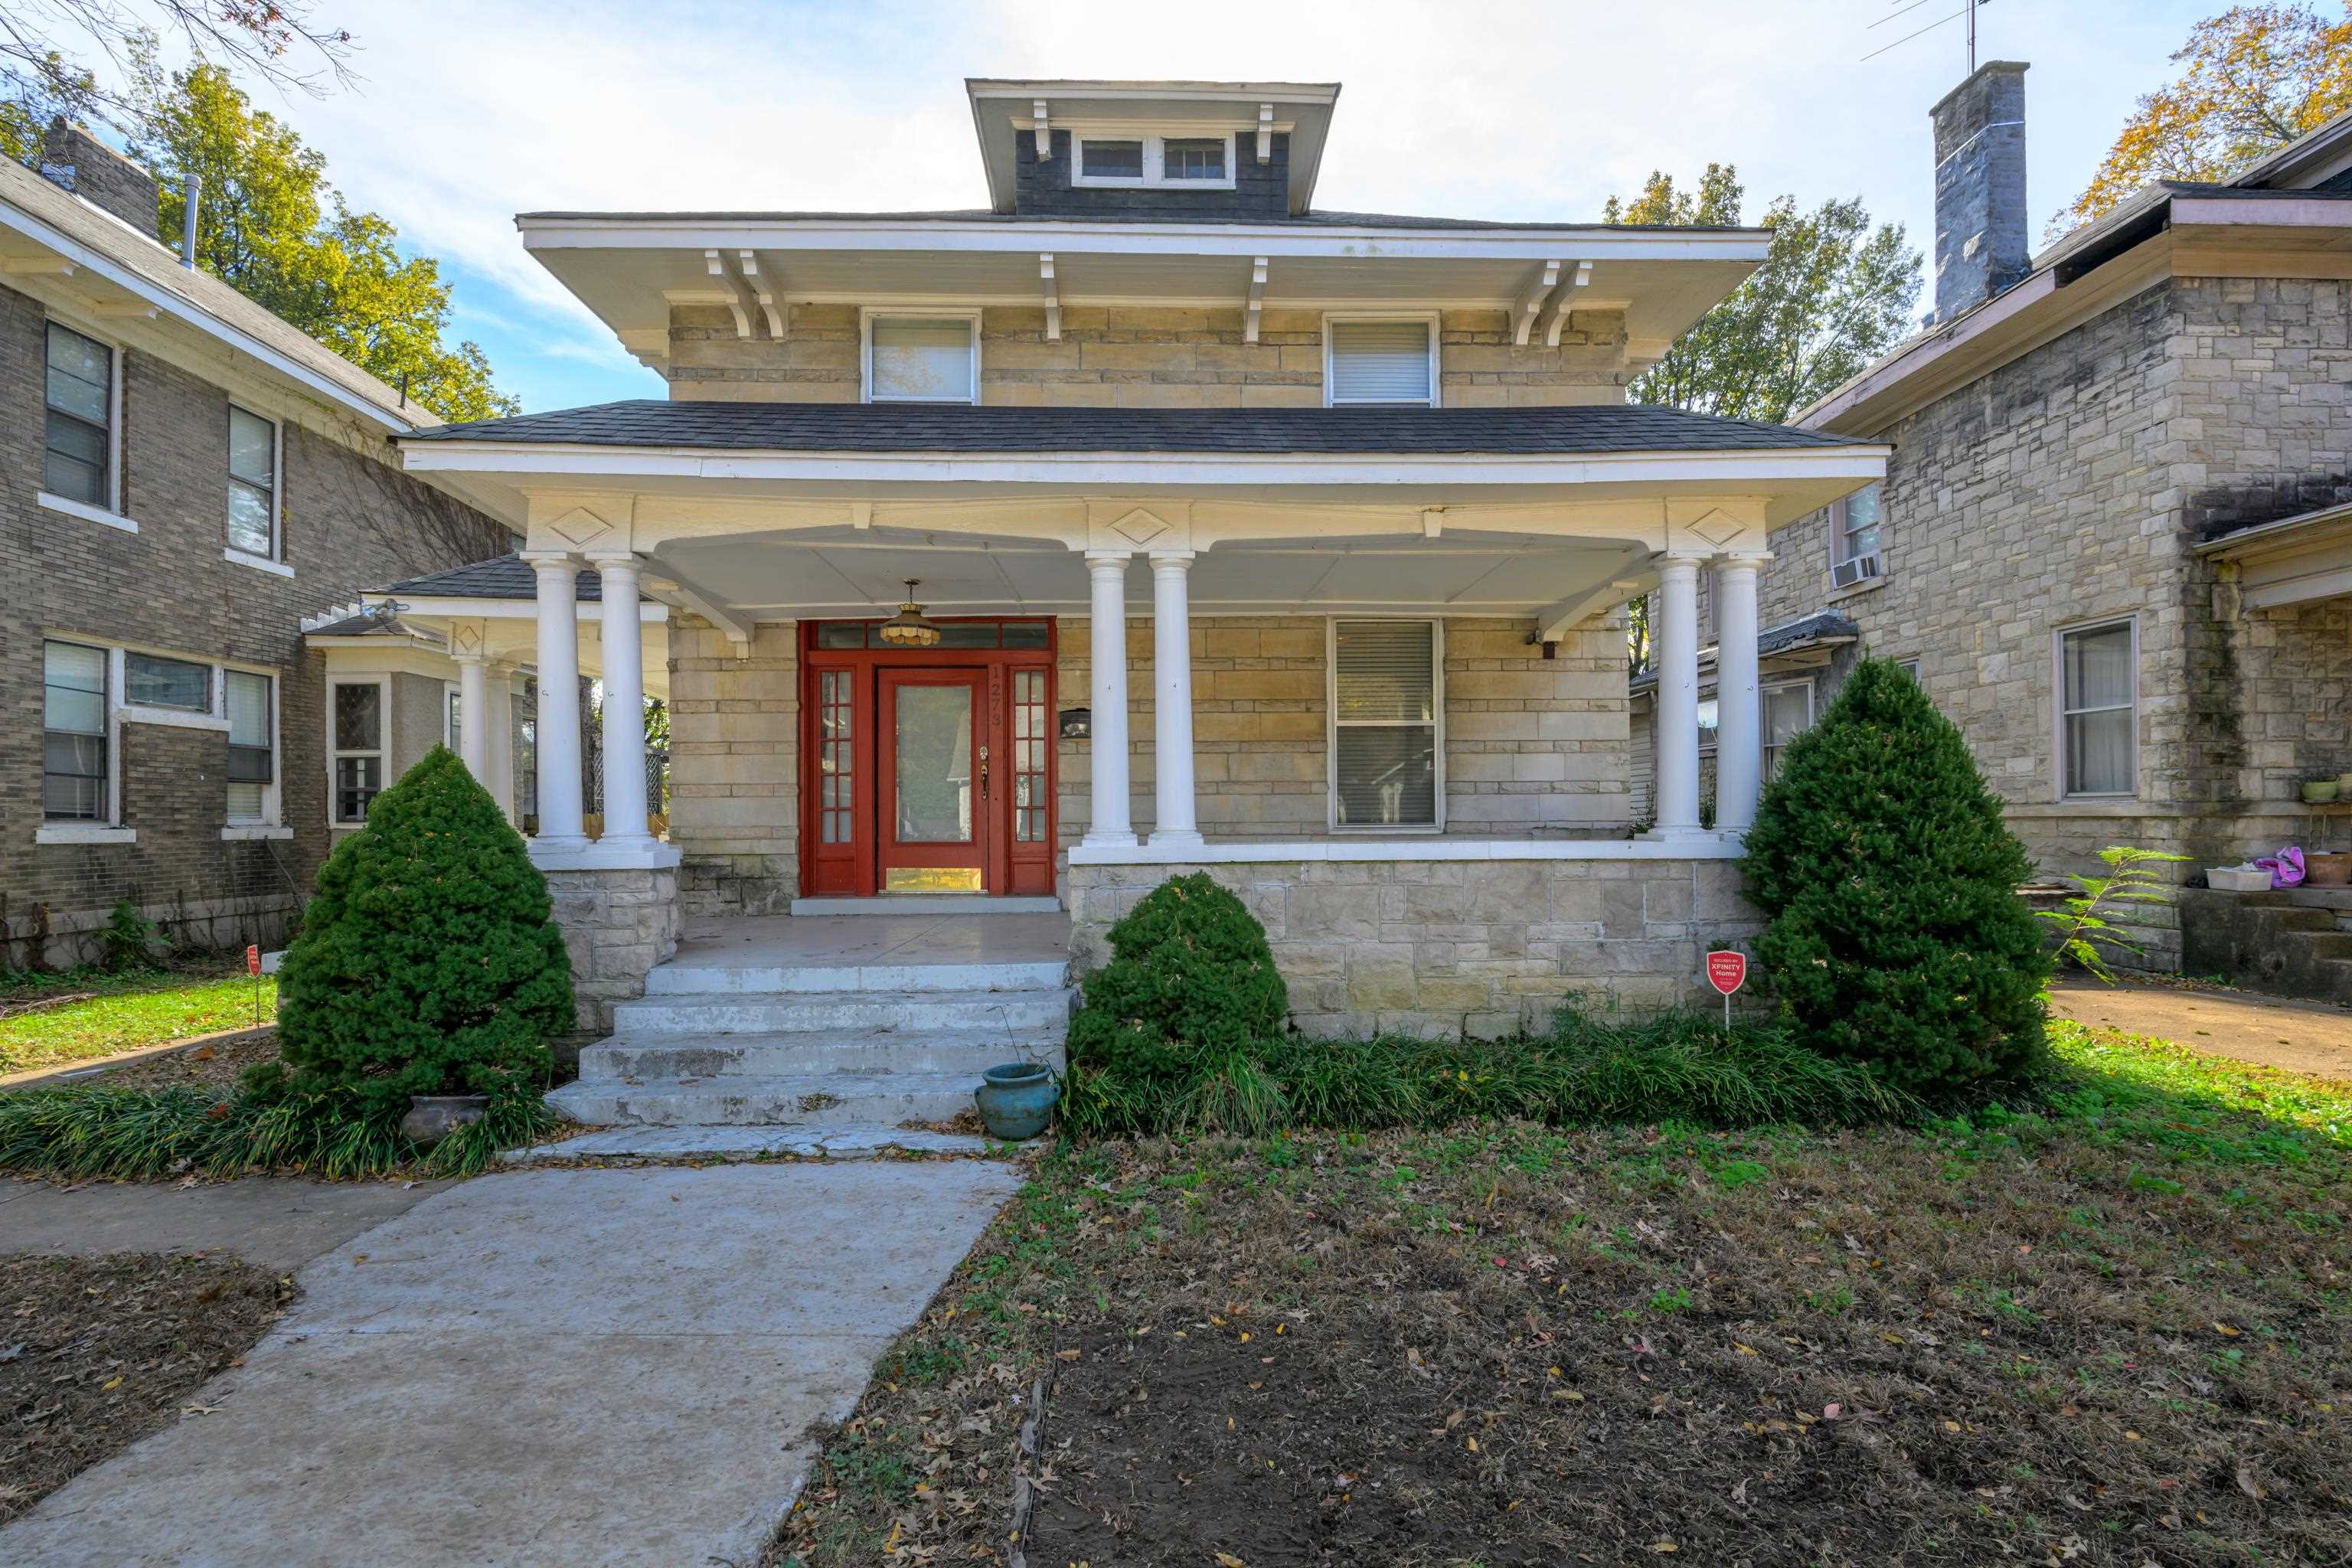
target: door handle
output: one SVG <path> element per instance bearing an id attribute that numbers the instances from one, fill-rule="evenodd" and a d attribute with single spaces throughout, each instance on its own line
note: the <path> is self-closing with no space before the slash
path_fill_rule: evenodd
<path id="1" fill-rule="evenodd" d="M 987 798 L 989 794 L 989 746 L 983 743 L 979 749 L 979 773 L 980 794 L 982 798 Z"/>

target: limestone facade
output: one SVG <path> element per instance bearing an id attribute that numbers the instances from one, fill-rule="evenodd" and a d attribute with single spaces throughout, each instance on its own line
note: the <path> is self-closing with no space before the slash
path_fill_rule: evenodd
<path id="1" fill-rule="evenodd" d="M 1700 970 L 1706 950 L 1746 943 L 1761 927 L 1755 911 L 1739 897 L 1737 862 L 1728 859 L 1615 858 L 1292 862 L 1199 866 L 1072 866 L 1067 894 L 1076 961 L 1082 970 L 1105 961 L 1109 926 L 1166 878 L 1202 869 L 1236 893 L 1261 921 L 1288 987 L 1295 1026 L 1319 1037 L 1363 1037 L 1380 1032 L 1497 1037 L 1540 1028 L 1563 1000 L 1637 1006 L 1713 1001 Z"/>
<path id="2" fill-rule="evenodd" d="M 612 1034 L 614 1004 L 644 995 L 646 973 L 675 952 L 682 926 L 677 872 L 674 868 L 551 871 L 545 874 L 572 973 L 580 1035 L 570 1046 L 575 1060 L 578 1043 Z"/>

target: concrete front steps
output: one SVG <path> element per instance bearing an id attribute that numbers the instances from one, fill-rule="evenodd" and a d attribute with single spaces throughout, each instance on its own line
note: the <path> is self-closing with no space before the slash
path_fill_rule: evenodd
<path id="1" fill-rule="evenodd" d="M 927 963 L 921 950 L 878 954 L 878 963 L 795 959 L 793 946 L 830 951 L 786 918 L 787 930 L 752 951 L 688 951 L 651 973 L 644 998 L 615 1005 L 614 1036 L 582 1051 L 579 1079 L 547 1097 L 551 1107 L 575 1121 L 620 1128 L 782 1128 L 818 1132 L 944 1121 L 970 1109 L 982 1068 L 1008 1061 L 1043 1061 L 1059 1072 L 1073 996 L 1065 956 Z"/>

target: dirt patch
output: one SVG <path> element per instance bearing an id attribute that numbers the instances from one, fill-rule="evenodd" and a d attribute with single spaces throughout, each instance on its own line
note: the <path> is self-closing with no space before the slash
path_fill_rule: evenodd
<path id="1" fill-rule="evenodd" d="M 267 1026 L 206 1041 L 191 1048 L 162 1054 L 113 1068 L 79 1081 L 102 1083 L 107 1086 L 148 1089 L 194 1088 L 223 1092 L 235 1091 L 247 1067 L 279 1059 L 276 1027 Z"/>
<path id="2" fill-rule="evenodd" d="M 28 1255 L 0 1258 L 0 1521 L 16 1517 L 74 1476 L 183 1416 L 192 1391 L 243 1359 L 297 1293 L 289 1281 L 268 1270 L 216 1257 L 123 1253 L 98 1259 Z"/>
<path id="3" fill-rule="evenodd" d="M 2091 1026 L 2168 1040 L 2191 1050 L 2320 1077 L 2352 1080 L 2352 1009 L 2235 989 L 2146 982 L 2136 976 L 2110 987 L 2093 981 L 2065 979 L 2052 987 L 2053 1014 Z"/>

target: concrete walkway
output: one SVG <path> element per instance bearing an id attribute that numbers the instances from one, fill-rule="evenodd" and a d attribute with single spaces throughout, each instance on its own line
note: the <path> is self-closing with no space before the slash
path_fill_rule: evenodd
<path id="1" fill-rule="evenodd" d="M 2111 987 L 2088 979 L 2068 978 L 2053 985 L 2052 1001 L 2056 1015 L 2089 1026 L 2109 1027 L 2171 1041 L 2191 1050 L 2313 1075 L 2352 1079 L 2352 1010 L 2246 991 L 2184 987 L 2123 981 Z"/>
<path id="2" fill-rule="evenodd" d="M 0 1533 L 0 1562 L 86 1568 L 297 1562 L 326 1568 L 458 1563 L 504 1567 L 670 1564 L 751 1568 L 798 1492 L 815 1451 L 811 1425 L 847 1415 L 880 1352 L 911 1322 L 1021 1180 L 1017 1167 L 976 1160 L 620 1170 L 531 1170 L 479 1178 L 439 1194 L 302 1268 L 303 1300 L 240 1368 L 206 1385 L 177 1425 L 79 1478 Z"/>
<path id="3" fill-rule="evenodd" d="M 63 1185 L 42 1180 L 0 1181 L 0 1254 L 34 1252 L 93 1257 L 122 1252 L 165 1253 L 221 1252 L 263 1267 L 287 1272 L 425 1201 L 450 1183 L 332 1183 L 257 1176 L 184 1188 L 167 1184 L 89 1182 Z"/>

